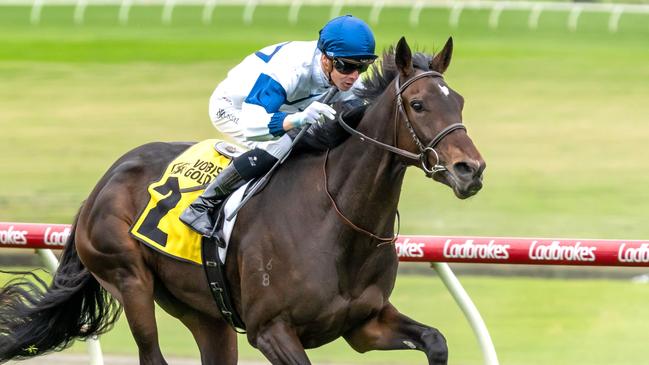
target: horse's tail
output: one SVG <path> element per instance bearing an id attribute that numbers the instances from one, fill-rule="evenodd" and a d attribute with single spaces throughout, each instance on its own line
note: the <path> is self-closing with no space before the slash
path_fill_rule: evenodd
<path id="1" fill-rule="evenodd" d="M 49 286 L 33 272 L 13 272 L 23 276 L 10 281 L 0 289 L 0 364 L 12 359 L 23 359 L 66 348 L 76 339 L 86 339 L 92 336 L 104 333 L 111 329 L 121 313 L 121 305 L 103 289 L 81 262 L 76 251 L 74 231 L 78 220 L 77 214 L 62 255 L 60 264 Z"/>

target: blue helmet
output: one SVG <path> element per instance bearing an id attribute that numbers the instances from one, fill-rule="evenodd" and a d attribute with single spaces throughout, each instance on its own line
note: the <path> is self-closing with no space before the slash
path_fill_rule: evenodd
<path id="1" fill-rule="evenodd" d="M 336 57 L 360 59 L 375 59 L 378 57 L 374 54 L 375 48 L 375 42 L 373 34 L 368 25 L 362 20 L 351 15 L 344 15 L 331 20 L 319 31 L 318 48 L 330 58 Z"/>

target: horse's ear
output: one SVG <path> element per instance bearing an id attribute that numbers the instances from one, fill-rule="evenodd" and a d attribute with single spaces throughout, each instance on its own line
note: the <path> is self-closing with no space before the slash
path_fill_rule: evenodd
<path id="1" fill-rule="evenodd" d="M 453 42 L 452 37 L 449 37 L 443 49 L 437 54 L 435 56 L 431 61 L 429 66 L 430 70 L 436 71 L 441 73 L 445 72 L 450 64 L 452 56 L 453 48 Z"/>
<path id="2" fill-rule="evenodd" d="M 402 76 L 407 77 L 414 73 L 414 70 L 412 62 L 412 55 L 411 50 L 405 39 L 405 37 L 401 37 L 396 47 L 395 54 L 395 62 L 397 67 L 402 75 Z"/>

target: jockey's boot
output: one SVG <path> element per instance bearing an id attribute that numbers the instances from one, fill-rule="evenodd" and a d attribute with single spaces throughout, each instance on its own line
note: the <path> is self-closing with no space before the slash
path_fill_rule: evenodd
<path id="1" fill-rule="evenodd" d="M 210 183 L 202 194 L 183 211 L 179 218 L 180 220 L 202 235 L 210 235 L 213 229 L 215 222 L 213 221 L 215 209 L 218 209 L 226 197 L 235 190 L 243 185 L 247 180 L 243 179 L 233 164 L 230 164 Z"/>

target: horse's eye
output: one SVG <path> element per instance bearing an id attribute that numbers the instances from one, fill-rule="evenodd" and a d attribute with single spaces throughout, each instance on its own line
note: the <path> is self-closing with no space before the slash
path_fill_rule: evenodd
<path id="1" fill-rule="evenodd" d="M 410 103 L 411 106 L 414 111 L 419 112 L 423 111 L 423 104 L 421 101 L 415 100 Z"/>

